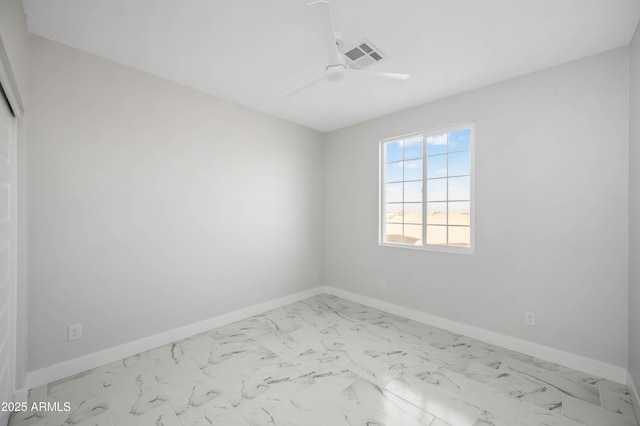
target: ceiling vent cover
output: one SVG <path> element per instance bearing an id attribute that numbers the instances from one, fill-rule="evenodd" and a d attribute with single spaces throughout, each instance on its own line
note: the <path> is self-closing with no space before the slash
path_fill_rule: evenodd
<path id="1" fill-rule="evenodd" d="M 377 62 L 379 62 L 385 59 L 385 57 L 381 51 L 375 47 L 372 43 L 365 39 L 350 48 L 341 50 L 345 57 L 345 65 L 350 68 L 356 70 L 361 70 Z"/>

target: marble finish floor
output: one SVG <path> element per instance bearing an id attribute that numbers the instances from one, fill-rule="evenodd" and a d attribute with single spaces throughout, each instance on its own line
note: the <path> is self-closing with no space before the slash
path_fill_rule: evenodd
<path id="1" fill-rule="evenodd" d="M 29 402 L 70 402 L 71 410 L 67 412 L 34 412 L 16 413 L 11 417 L 10 426 L 117 426 L 274 425 L 311 426 L 368 425 L 407 426 L 412 425 L 449 426 L 637 426 L 627 387 L 613 382 L 328 295 L 320 295 L 67 378 L 29 391 Z"/>

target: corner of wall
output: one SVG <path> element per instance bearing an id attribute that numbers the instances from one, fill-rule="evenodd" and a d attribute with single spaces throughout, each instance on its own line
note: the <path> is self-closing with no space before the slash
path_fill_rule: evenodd
<path id="1" fill-rule="evenodd" d="M 628 268 L 628 368 L 629 372 L 628 382 L 632 395 L 636 414 L 640 416 L 640 397 L 637 386 L 640 384 L 640 266 L 636 260 L 640 252 L 640 226 L 630 218 L 635 218 L 640 212 L 640 170 L 637 165 L 640 160 L 640 123 L 632 117 L 637 117 L 640 112 L 640 23 L 639 23 L 629 45 L 629 135 L 629 176 L 628 197 L 629 215 Z"/>

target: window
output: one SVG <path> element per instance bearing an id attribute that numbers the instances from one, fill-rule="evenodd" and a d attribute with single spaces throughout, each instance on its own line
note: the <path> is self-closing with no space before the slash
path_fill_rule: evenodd
<path id="1" fill-rule="evenodd" d="M 474 125 L 464 124 L 385 140 L 381 141 L 380 244 L 407 247 L 471 253 L 473 248 L 473 165 Z"/>

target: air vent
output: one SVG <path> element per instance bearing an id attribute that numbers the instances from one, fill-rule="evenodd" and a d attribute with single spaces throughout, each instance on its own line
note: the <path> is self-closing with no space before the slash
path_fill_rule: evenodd
<path id="1" fill-rule="evenodd" d="M 372 43 L 367 40 L 363 40 L 350 48 L 341 50 L 345 57 L 345 64 L 352 69 L 359 70 L 367 67 L 377 62 L 382 61 L 385 57 L 380 50 L 375 47 Z"/>

